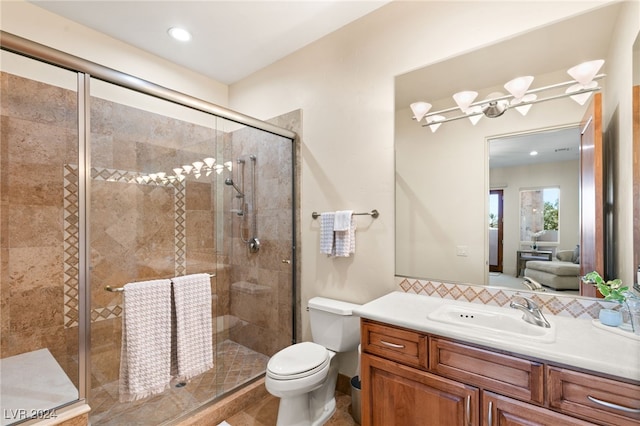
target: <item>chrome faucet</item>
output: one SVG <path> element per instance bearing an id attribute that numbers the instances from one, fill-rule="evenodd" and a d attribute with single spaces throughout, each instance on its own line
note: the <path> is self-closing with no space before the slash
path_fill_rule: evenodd
<path id="1" fill-rule="evenodd" d="M 531 324 L 546 328 L 550 328 L 551 326 L 547 319 L 544 316 L 538 305 L 532 300 L 528 298 L 523 296 L 518 296 L 525 301 L 525 304 L 518 303 L 514 301 L 511 301 L 510 307 L 516 309 L 523 311 L 523 320 Z"/>

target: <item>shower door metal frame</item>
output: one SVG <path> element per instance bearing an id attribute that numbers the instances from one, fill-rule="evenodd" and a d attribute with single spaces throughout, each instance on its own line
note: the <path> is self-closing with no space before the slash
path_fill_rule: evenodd
<path id="1" fill-rule="evenodd" d="M 91 307 L 90 274 L 89 215 L 91 178 L 90 173 L 90 79 L 94 78 L 218 117 L 289 139 L 292 144 L 292 240 L 291 250 L 292 302 L 292 344 L 296 342 L 298 315 L 297 303 L 298 293 L 297 288 L 296 203 L 296 143 L 298 136 L 295 132 L 159 85 L 18 36 L 4 31 L 0 30 L 0 49 L 69 70 L 77 73 L 78 107 L 78 125 L 79 233 L 79 300 L 81 304 L 79 311 L 79 400 L 67 406 L 71 408 L 85 402 L 89 393 L 90 363 L 90 331 Z"/>

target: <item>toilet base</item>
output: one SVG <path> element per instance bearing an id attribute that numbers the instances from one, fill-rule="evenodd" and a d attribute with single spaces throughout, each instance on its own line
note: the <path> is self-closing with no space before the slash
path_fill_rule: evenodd
<path id="1" fill-rule="evenodd" d="M 335 393 L 338 371 L 337 363 L 334 358 L 335 354 L 331 353 L 332 358 L 326 380 L 321 386 L 311 392 L 289 397 L 281 398 L 278 412 L 278 416 L 276 426 L 321 426 L 325 424 L 336 411 L 336 406 Z"/>
<path id="2" fill-rule="evenodd" d="M 311 420 L 311 414 L 309 408 L 309 402 L 308 395 L 300 395 L 302 396 L 291 398 L 281 398 L 280 401 L 276 426 L 322 426 L 329 420 L 336 410 L 336 402 L 335 397 L 328 401 L 318 414 L 317 418 Z"/>

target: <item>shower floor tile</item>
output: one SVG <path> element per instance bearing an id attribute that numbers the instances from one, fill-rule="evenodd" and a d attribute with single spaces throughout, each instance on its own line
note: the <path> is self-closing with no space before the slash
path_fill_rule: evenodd
<path id="1" fill-rule="evenodd" d="M 264 373 L 269 357 L 229 340 L 225 340 L 218 345 L 215 356 L 216 361 L 214 368 L 190 380 L 186 386 L 180 387 L 173 386 L 161 394 L 141 400 L 125 403 L 120 403 L 118 399 L 118 382 L 114 381 L 93 389 L 89 401 L 91 408 L 90 422 L 94 426 L 155 426 L 173 420 L 187 412 L 198 408 L 206 402 L 234 388 L 239 385 Z"/>

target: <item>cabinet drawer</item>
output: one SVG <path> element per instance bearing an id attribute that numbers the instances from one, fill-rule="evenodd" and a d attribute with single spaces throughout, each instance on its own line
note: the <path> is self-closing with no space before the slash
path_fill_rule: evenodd
<path id="1" fill-rule="evenodd" d="M 418 333 L 387 326 L 362 319 L 361 334 L 362 351 L 373 354 L 408 365 L 425 369 L 427 362 L 427 354 L 426 337 Z"/>
<path id="2" fill-rule="evenodd" d="M 638 425 L 640 420 L 640 386 L 626 383 L 556 367 L 548 367 L 549 403 L 550 407 L 581 418 L 600 423 L 619 426 L 628 425 Z"/>
<path id="3" fill-rule="evenodd" d="M 432 372 L 489 390 L 511 397 L 540 404 L 544 404 L 544 368 L 543 364 L 457 343 L 439 338 L 429 337 L 429 368 Z"/>

